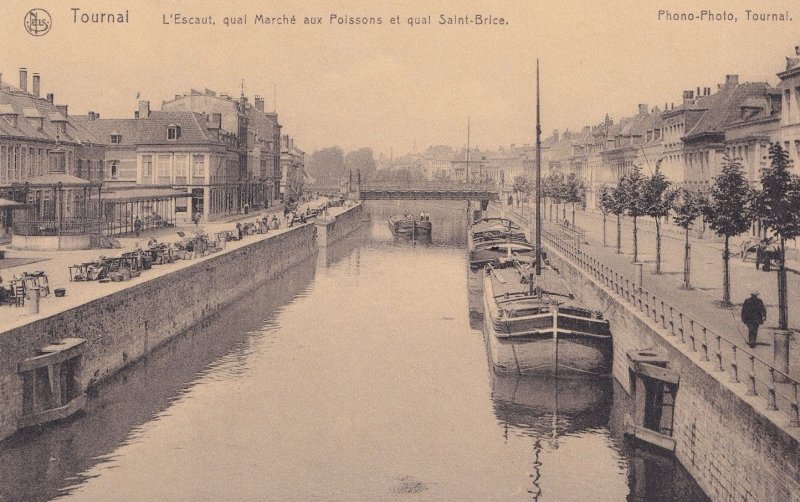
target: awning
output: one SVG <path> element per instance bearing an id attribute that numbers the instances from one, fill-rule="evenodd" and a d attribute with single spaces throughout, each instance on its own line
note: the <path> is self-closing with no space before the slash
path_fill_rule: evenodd
<path id="1" fill-rule="evenodd" d="M 103 192 L 101 195 L 101 202 L 128 202 L 143 201 L 164 200 L 187 197 L 191 197 L 191 193 L 189 192 L 165 188 L 134 188 L 136 189 L 122 190 L 111 192 Z"/>
<path id="2" fill-rule="evenodd" d="M 25 204 L 6 199 L 2 198 L 0 198 L 0 208 L 17 208 L 26 207 L 26 205 Z"/>

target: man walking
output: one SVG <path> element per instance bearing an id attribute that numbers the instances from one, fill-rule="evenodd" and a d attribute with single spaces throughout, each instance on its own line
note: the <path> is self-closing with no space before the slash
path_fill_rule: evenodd
<path id="1" fill-rule="evenodd" d="M 746 324 L 748 328 L 748 344 L 751 348 L 755 348 L 759 326 L 764 323 L 767 314 L 765 306 L 762 300 L 758 296 L 758 291 L 753 291 L 750 298 L 746 299 L 743 303 L 741 314 L 742 322 Z"/>
<path id="2" fill-rule="evenodd" d="M 134 221 L 134 230 L 136 237 L 139 237 L 142 229 L 143 224 L 141 219 L 137 215 Z"/>

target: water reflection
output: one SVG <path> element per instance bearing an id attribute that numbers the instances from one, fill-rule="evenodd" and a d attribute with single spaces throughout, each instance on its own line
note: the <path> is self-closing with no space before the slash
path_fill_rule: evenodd
<path id="1" fill-rule="evenodd" d="M 86 473 L 94 466 L 112 460 L 115 451 L 122 445 L 136 442 L 142 425 L 163 414 L 202 377 L 238 379 L 247 371 L 247 359 L 257 347 L 258 330 L 271 324 L 278 309 L 304 294 L 314 277 L 314 258 L 305 261 L 277 280 L 268 282 L 221 312 L 158 348 L 146 358 L 123 370 L 97 388 L 89 401 L 85 412 L 65 422 L 20 432 L 0 445 L 0 500 L 48 500 L 59 494 L 65 487 L 77 485 L 90 478 Z"/>

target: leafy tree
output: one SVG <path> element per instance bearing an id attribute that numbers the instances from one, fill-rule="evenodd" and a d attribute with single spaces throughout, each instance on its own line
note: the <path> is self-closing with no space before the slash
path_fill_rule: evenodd
<path id="1" fill-rule="evenodd" d="M 603 185 L 599 187 L 599 204 L 603 219 L 603 247 L 607 246 L 607 230 L 606 232 L 607 215 L 612 212 L 614 206 L 613 189 L 607 185 Z"/>
<path id="2" fill-rule="evenodd" d="M 529 177 L 523 175 L 519 175 L 514 178 L 513 183 L 513 191 L 527 196 L 531 195 L 533 189 L 533 185 Z"/>
<path id="3" fill-rule="evenodd" d="M 674 192 L 668 189 L 671 184 L 660 170 L 661 158 L 656 164 L 655 172 L 644 180 L 643 190 L 642 194 L 644 205 L 645 213 L 654 219 L 656 231 L 656 259 L 655 274 L 661 274 L 661 220 L 669 215 L 674 198 Z"/>
<path id="4" fill-rule="evenodd" d="M 730 306 L 730 279 L 729 262 L 730 256 L 729 239 L 744 232 L 749 229 L 752 203 L 752 192 L 744 175 L 740 160 L 731 158 L 726 154 L 723 160 L 721 174 L 715 178 L 710 189 L 707 202 L 704 206 L 703 213 L 709 226 L 717 235 L 724 236 L 723 265 L 723 289 L 722 306 Z"/>
<path id="5" fill-rule="evenodd" d="M 618 186 L 621 187 L 622 200 L 621 201 L 627 214 L 632 217 L 633 227 L 632 239 L 633 241 L 633 263 L 638 262 L 638 229 L 637 218 L 647 215 L 644 196 L 645 176 L 642 174 L 641 167 L 637 165 L 629 173 L 621 178 Z"/>
<path id="6" fill-rule="evenodd" d="M 617 230 L 616 235 L 616 253 L 621 254 L 621 216 L 625 213 L 626 207 L 626 196 L 625 189 L 621 179 L 616 186 L 610 191 L 610 210 L 616 217 L 616 226 Z"/>
<path id="7" fill-rule="evenodd" d="M 683 289 L 691 289 L 690 271 L 691 251 L 691 244 L 689 238 L 689 231 L 696 219 L 701 216 L 703 208 L 706 203 L 704 198 L 696 192 L 690 191 L 684 188 L 673 190 L 673 208 L 674 212 L 673 221 L 678 225 L 684 229 L 685 235 L 684 258 L 683 285 Z"/>
<path id="8" fill-rule="evenodd" d="M 371 179 L 376 167 L 373 150 L 368 147 L 367 147 L 349 152 L 344 156 L 344 168 L 346 171 L 355 173 L 359 172 L 361 173 L 362 181 Z"/>
<path id="9" fill-rule="evenodd" d="M 785 263 L 785 240 L 800 237 L 800 176 L 789 171 L 792 165 L 788 152 L 776 143 L 771 145 L 769 150 L 771 165 L 761 171 L 761 179 L 762 189 L 756 196 L 757 213 L 761 216 L 764 226 L 779 238 L 778 286 L 779 298 L 779 313 L 778 328 L 782 330 L 788 330 L 788 300 L 787 281 Z"/>
<path id="10" fill-rule="evenodd" d="M 559 171 L 551 172 L 547 177 L 545 181 L 548 197 L 550 201 L 550 219 L 552 222 L 552 206 L 554 202 L 557 206 L 556 211 L 556 218 L 558 218 L 558 207 L 561 203 L 564 189 L 565 179 L 564 175 Z"/>
<path id="11" fill-rule="evenodd" d="M 575 172 L 571 172 L 564 180 L 563 193 L 563 197 L 565 204 L 570 203 L 572 207 L 572 225 L 575 226 L 575 204 L 582 201 L 585 195 L 586 189 L 583 181 Z"/>
<path id="12" fill-rule="evenodd" d="M 307 160 L 306 165 L 307 172 L 320 184 L 333 183 L 338 183 L 348 178 L 344 162 L 344 154 L 341 148 L 336 146 L 315 150 Z"/>

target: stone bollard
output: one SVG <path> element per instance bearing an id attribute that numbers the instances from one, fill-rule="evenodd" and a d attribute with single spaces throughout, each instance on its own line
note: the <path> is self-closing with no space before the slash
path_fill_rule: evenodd
<path id="1" fill-rule="evenodd" d="M 25 315 L 35 315 L 39 313 L 40 291 L 38 287 L 32 287 L 27 290 L 27 292 L 24 303 L 25 311 Z"/>
<path id="2" fill-rule="evenodd" d="M 788 375 L 789 371 L 789 346 L 790 332 L 786 330 L 774 329 L 774 367 L 781 372 Z M 776 374 L 775 377 L 776 382 L 781 383 L 787 383 L 787 379 L 781 374 Z"/>

